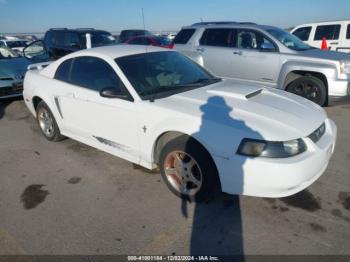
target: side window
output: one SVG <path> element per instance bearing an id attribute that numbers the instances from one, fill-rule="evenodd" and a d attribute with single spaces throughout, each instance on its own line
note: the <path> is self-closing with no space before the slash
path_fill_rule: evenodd
<path id="1" fill-rule="evenodd" d="M 2 41 L 0 41 L 0 47 L 5 46 L 4 42 Z"/>
<path id="2" fill-rule="evenodd" d="M 350 39 L 350 23 L 347 27 L 346 39 Z"/>
<path id="3" fill-rule="evenodd" d="M 237 36 L 237 40 L 236 44 L 237 48 L 246 49 L 253 49 L 260 50 L 263 44 L 270 44 L 271 46 L 275 46 L 275 44 L 260 32 L 254 30 L 244 29 L 240 29 L 242 30 L 238 30 Z"/>
<path id="4" fill-rule="evenodd" d="M 72 84 L 87 88 L 98 92 L 105 88 L 115 88 L 121 92 L 126 92 L 125 88 L 122 82 L 119 78 L 116 73 L 113 69 L 108 63 L 101 59 L 94 57 L 79 57 L 74 59 L 72 66 L 71 73 L 70 81 Z"/>
<path id="5" fill-rule="evenodd" d="M 68 82 L 69 82 L 69 76 L 71 68 L 72 60 L 73 59 L 68 59 L 61 64 L 56 71 L 55 76 L 54 78 L 61 81 Z"/>
<path id="6" fill-rule="evenodd" d="M 296 36 L 301 40 L 304 41 L 308 41 L 309 39 L 310 33 L 312 28 L 311 26 L 309 27 L 305 27 L 299 28 L 295 31 L 292 33 Z"/>
<path id="7" fill-rule="evenodd" d="M 187 43 L 193 35 L 194 34 L 196 30 L 194 29 L 182 29 L 177 35 L 174 40 L 174 44 L 187 44 Z"/>
<path id="8" fill-rule="evenodd" d="M 52 46 L 54 43 L 54 34 L 50 31 L 48 31 L 44 38 L 45 46 L 48 47 Z"/>
<path id="9" fill-rule="evenodd" d="M 219 29 L 221 28 L 216 28 L 214 29 L 206 29 L 202 36 L 200 40 L 200 44 L 203 45 L 211 46 L 228 47 L 233 47 L 233 46 L 235 35 L 236 30 L 227 28 Z"/>
<path id="10" fill-rule="evenodd" d="M 64 33 L 65 35 L 64 31 L 54 31 L 53 34 L 53 45 L 58 46 L 63 46 L 64 44 Z"/>
<path id="11" fill-rule="evenodd" d="M 76 48 L 80 47 L 80 43 L 79 38 L 77 34 L 73 32 L 66 32 L 64 35 L 64 46 L 74 47 Z"/>
<path id="12" fill-rule="evenodd" d="M 316 29 L 314 40 L 322 40 L 323 36 L 324 37 L 328 40 L 335 40 L 339 39 L 339 36 L 341 25 L 337 24 L 338 25 L 326 25 L 318 26 Z"/>

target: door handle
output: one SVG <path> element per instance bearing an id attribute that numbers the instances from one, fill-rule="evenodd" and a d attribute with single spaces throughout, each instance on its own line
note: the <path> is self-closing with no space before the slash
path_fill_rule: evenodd
<path id="1" fill-rule="evenodd" d="M 334 43 L 330 43 L 330 45 L 336 45 L 340 43 L 337 42 L 332 42 Z"/>
<path id="2" fill-rule="evenodd" d="M 241 56 L 242 55 L 242 51 L 234 51 L 233 53 L 234 55 L 238 55 Z"/>
<path id="3" fill-rule="evenodd" d="M 202 48 L 199 47 L 195 50 L 199 52 L 204 52 L 205 50 L 206 49 Z"/>

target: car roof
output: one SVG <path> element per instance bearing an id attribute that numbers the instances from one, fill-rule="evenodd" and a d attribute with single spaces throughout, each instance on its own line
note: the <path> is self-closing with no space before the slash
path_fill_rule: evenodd
<path id="1" fill-rule="evenodd" d="M 172 51 L 163 48 L 151 46 L 135 45 L 116 45 L 114 46 L 107 46 L 81 50 L 82 51 L 75 52 L 70 55 L 71 57 L 82 56 L 87 56 L 91 55 L 96 56 L 100 55 L 109 57 L 110 58 L 114 59 L 125 56 L 140 54 L 144 53 L 157 52 Z"/>
<path id="2" fill-rule="evenodd" d="M 47 31 L 56 32 L 75 32 L 82 33 L 97 32 L 110 33 L 107 31 L 98 29 L 90 28 L 78 28 L 74 29 L 62 28 L 52 28 Z"/>
<path id="3" fill-rule="evenodd" d="M 311 24 L 310 25 L 327 23 L 339 23 L 346 22 L 350 22 L 350 20 L 348 19 L 345 19 L 341 20 L 331 20 L 319 21 L 306 23 L 298 25 L 298 26 L 303 25 L 307 25 Z"/>
<path id="4" fill-rule="evenodd" d="M 209 28 L 233 28 L 231 27 L 238 28 L 243 28 L 260 29 L 265 30 L 269 29 L 278 28 L 273 26 L 265 25 L 261 25 L 250 22 L 240 22 L 222 21 L 224 22 L 218 21 L 220 22 L 203 22 L 192 24 L 193 25 L 183 27 L 183 29 L 190 29 Z"/>

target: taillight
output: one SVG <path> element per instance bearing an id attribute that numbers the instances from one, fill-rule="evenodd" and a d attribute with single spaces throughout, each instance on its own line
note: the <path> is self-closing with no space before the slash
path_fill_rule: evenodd
<path id="1" fill-rule="evenodd" d="M 172 49 L 174 48 L 174 43 L 172 43 L 174 42 L 170 43 L 169 48 Z"/>

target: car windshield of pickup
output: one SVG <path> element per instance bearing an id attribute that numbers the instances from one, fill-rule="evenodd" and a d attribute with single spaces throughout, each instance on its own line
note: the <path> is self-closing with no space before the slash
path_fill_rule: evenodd
<path id="1" fill-rule="evenodd" d="M 303 42 L 297 37 L 283 30 L 279 29 L 275 28 L 277 29 L 267 29 L 267 33 L 268 32 L 272 35 L 279 41 L 284 45 L 289 48 L 296 51 L 305 51 L 311 49 L 311 47 Z"/>
<path id="2" fill-rule="evenodd" d="M 136 91 L 143 100 L 153 100 L 158 98 L 162 98 L 193 89 L 202 87 L 222 80 L 214 77 L 204 69 L 188 58 L 176 52 L 169 51 L 171 52 L 153 52 L 121 57 L 115 60 Z"/>
<path id="3" fill-rule="evenodd" d="M 91 41 L 92 47 L 95 47 L 112 45 L 116 44 L 116 40 L 115 39 L 110 33 L 104 32 L 87 32 L 85 33 L 81 33 L 82 41 L 83 39 L 83 45 L 85 49 L 86 47 L 86 33 L 90 33 L 91 35 Z"/>

